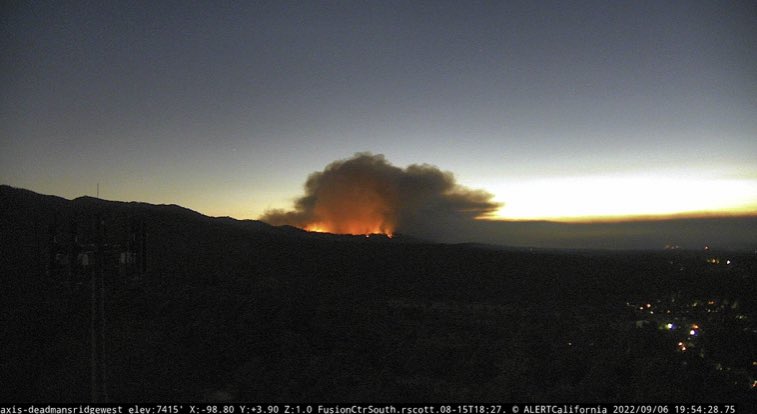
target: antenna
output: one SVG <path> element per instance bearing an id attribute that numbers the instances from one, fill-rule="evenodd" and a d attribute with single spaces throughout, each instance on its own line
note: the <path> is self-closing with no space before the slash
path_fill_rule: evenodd
<path id="1" fill-rule="evenodd" d="M 100 184 L 98 181 L 97 186 L 97 190 L 96 195 L 97 193 L 97 197 L 99 200 L 99 184 Z"/>

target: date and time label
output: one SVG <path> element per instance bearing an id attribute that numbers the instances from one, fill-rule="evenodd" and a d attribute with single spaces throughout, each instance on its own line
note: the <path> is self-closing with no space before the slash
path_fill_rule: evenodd
<path id="1" fill-rule="evenodd" d="M 185 403 L 183 404 L 54 404 L 44 405 L 0 404 L 0 414 L 740 414 L 737 405 L 733 404 L 385 404 L 247 404 L 243 403 L 229 404 L 209 404 Z"/>
<path id="2" fill-rule="evenodd" d="M 508 413 L 517 414 L 738 414 L 735 404 L 571 404 L 468 404 L 392 405 L 297 405 L 253 405 L 237 404 L 235 405 L 205 405 L 173 406 L 146 412 L 133 412 L 128 414 L 222 414 L 504 414 Z"/>

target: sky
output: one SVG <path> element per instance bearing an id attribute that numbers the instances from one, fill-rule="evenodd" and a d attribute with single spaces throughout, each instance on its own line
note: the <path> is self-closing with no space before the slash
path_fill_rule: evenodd
<path id="1" fill-rule="evenodd" d="M 97 193 L 104 199 L 181 205 L 208 215 L 256 219 L 272 209 L 291 209 L 309 175 L 359 152 L 381 154 L 395 167 L 428 164 L 453 174 L 458 185 L 490 193 L 499 207 L 492 217 L 510 220 L 581 220 L 698 213 L 757 214 L 757 3 L 750 1 L 551 1 L 487 1 L 254 1 L 238 2 L 206 1 L 78 1 L 2 2 L 0 32 L 0 183 L 70 198 Z"/>

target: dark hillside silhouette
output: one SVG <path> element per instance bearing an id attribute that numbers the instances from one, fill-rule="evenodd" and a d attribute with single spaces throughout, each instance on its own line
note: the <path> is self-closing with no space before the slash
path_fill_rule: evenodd
<path id="1" fill-rule="evenodd" d="M 90 265 L 83 264 L 90 249 L 98 255 L 104 282 L 104 354 L 107 397 L 112 401 L 244 400 L 249 401 L 645 401 L 702 401 L 739 402 L 745 409 L 756 403 L 757 353 L 757 257 L 748 252 L 670 250 L 651 252 L 579 251 L 504 249 L 495 246 L 435 244 L 400 235 L 394 238 L 316 234 L 249 220 L 207 217 L 183 207 L 114 202 L 85 197 L 70 201 L 0 185 L 0 274 L 2 278 L 0 383 L 4 384 L 3 399 L 10 401 L 88 401 L 91 397 L 90 346 Z"/>

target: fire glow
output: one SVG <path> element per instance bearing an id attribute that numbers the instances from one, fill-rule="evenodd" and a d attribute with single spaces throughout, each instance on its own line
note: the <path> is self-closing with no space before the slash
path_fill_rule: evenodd
<path id="1" fill-rule="evenodd" d="M 369 200 L 356 199 L 348 201 L 346 208 L 335 208 L 333 203 L 326 206 L 316 205 L 315 211 L 317 219 L 312 223 L 304 225 L 303 228 L 308 231 L 339 234 L 362 235 L 383 234 L 391 238 L 394 232 L 395 226 L 391 218 L 393 214 L 385 208 L 381 208 Z"/>
<path id="2" fill-rule="evenodd" d="M 294 209 L 289 211 L 279 210 L 268 211 L 261 219 L 271 224 L 278 225 L 286 224 L 302 228 L 308 231 L 358 235 L 382 234 L 391 238 L 398 228 L 404 231 L 433 227 L 457 221 L 474 220 L 494 212 L 500 205 L 491 201 L 492 195 L 479 190 L 471 190 L 457 185 L 451 173 L 444 172 L 431 165 L 411 165 L 403 169 L 389 164 L 383 156 L 366 153 L 358 153 L 352 158 L 333 162 L 322 171 L 311 174 L 305 184 L 305 195 L 296 199 Z"/>
<path id="3" fill-rule="evenodd" d="M 310 225 L 305 225 L 304 230 L 312 232 L 344 234 L 369 236 L 373 234 L 382 234 L 390 238 L 393 236 L 393 231 L 382 226 L 363 223 L 356 223 L 345 226 L 343 222 L 336 225 L 332 225 L 321 223 L 315 223 Z"/>
<path id="4" fill-rule="evenodd" d="M 397 192 L 375 175 L 362 173 L 354 174 L 348 179 L 334 179 L 330 185 L 322 185 L 314 192 L 311 222 L 304 225 L 304 229 L 310 231 L 357 235 L 384 234 L 390 237 L 394 232 L 398 207 L 398 199 Z"/>
<path id="5" fill-rule="evenodd" d="M 384 234 L 390 238 L 394 232 L 396 215 L 393 208 L 387 201 L 390 197 L 381 193 L 377 187 L 373 185 L 359 188 L 350 188 L 351 197 L 339 197 L 333 194 L 324 194 L 316 200 L 313 211 L 314 221 L 302 227 L 308 231 L 357 235 Z"/>

